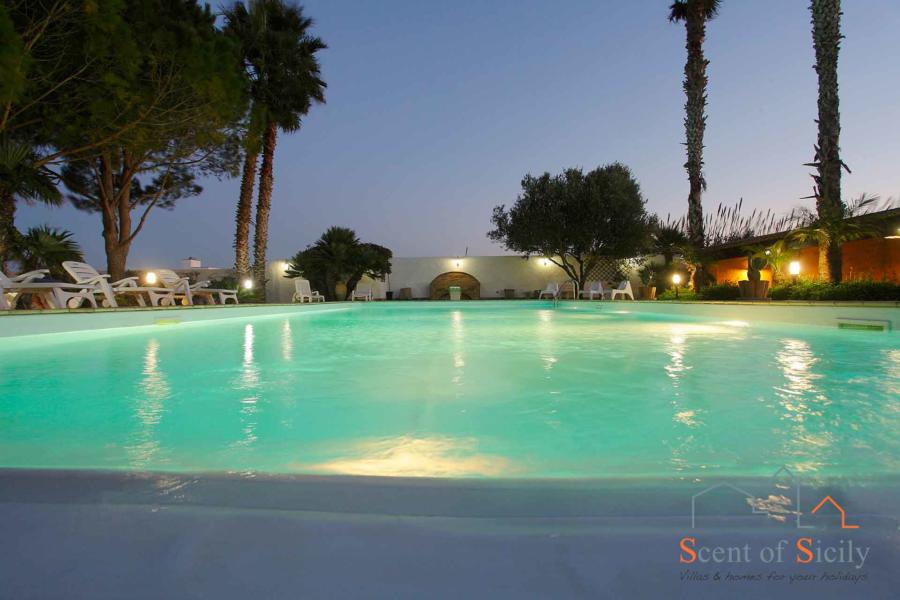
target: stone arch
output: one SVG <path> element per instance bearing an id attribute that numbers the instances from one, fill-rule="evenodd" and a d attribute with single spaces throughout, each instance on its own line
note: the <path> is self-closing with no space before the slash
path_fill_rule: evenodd
<path id="1" fill-rule="evenodd" d="M 458 285 L 461 289 L 461 298 L 464 299 L 476 300 L 481 298 L 480 287 L 480 282 L 473 276 L 464 272 L 445 272 L 434 278 L 430 285 L 430 299 L 435 300 L 449 299 L 449 287 Z"/>

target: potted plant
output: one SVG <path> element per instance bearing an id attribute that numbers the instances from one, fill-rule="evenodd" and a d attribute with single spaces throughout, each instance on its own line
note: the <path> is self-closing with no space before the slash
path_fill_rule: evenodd
<path id="1" fill-rule="evenodd" d="M 769 281 L 762 280 L 761 276 L 761 272 L 768 264 L 765 254 L 757 250 L 750 249 L 748 252 L 747 280 L 739 281 L 740 298 L 750 300 L 763 300 L 767 297 L 769 285 Z"/>
<path id="2" fill-rule="evenodd" d="M 640 299 L 645 300 L 654 300 L 656 296 L 656 285 L 660 271 L 664 266 L 660 265 L 656 265 L 651 262 L 645 262 L 638 271 L 638 274 L 642 284 L 639 288 L 638 294 Z"/>

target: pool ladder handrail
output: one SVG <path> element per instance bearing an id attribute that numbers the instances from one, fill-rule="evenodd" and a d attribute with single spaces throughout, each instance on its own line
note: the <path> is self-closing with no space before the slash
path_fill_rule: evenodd
<path id="1" fill-rule="evenodd" d="M 578 282 L 573 278 L 567 279 L 567 283 L 572 283 L 573 297 L 573 301 L 578 301 Z M 560 297 L 562 293 L 561 287 L 556 293 L 553 298 L 554 302 L 554 308 L 558 308 Z"/>

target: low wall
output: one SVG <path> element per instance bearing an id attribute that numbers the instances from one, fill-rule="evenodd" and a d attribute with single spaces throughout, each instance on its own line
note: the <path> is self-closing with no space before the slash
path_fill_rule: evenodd
<path id="1" fill-rule="evenodd" d="M 528 297 L 535 290 L 544 289 L 549 282 L 564 283 L 569 279 L 564 271 L 549 261 L 539 258 L 524 259 L 519 256 L 474 256 L 470 257 L 397 257 L 392 258 L 392 272 L 384 282 L 365 279 L 360 284 L 364 286 L 371 286 L 375 299 L 384 299 L 386 291 L 393 291 L 396 299 L 401 289 L 410 287 L 413 299 L 426 299 L 430 297 L 430 284 L 435 277 L 447 272 L 464 272 L 476 278 L 480 282 L 482 299 L 504 298 L 504 289 L 512 289 L 516 298 Z M 290 302 L 294 289 L 293 280 L 285 278 L 286 261 L 278 260 L 268 264 L 267 302 Z M 637 285 L 638 281 L 634 278 L 632 285 Z"/>
<path id="2" fill-rule="evenodd" d="M 866 279 L 878 281 L 884 280 L 900 282 L 900 239 L 877 237 L 846 242 L 842 246 L 842 279 L 846 281 Z M 747 279 L 747 257 L 740 256 L 717 261 L 711 265 L 710 270 L 717 282 L 734 282 Z M 819 253 L 817 245 L 798 249 L 795 259 L 800 263 L 800 277 L 813 278 L 817 277 Z M 771 269 L 764 269 L 762 273 L 762 279 L 771 281 Z M 785 279 L 789 276 L 785 272 L 780 278 Z"/>

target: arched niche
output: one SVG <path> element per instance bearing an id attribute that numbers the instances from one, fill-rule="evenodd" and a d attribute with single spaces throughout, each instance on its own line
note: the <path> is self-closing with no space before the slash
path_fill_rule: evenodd
<path id="1" fill-rule="evenodd" d="M 477 300 L 481 298 L 480 287 L 480 283 L 476 278 L 469 274 L 464 272 L 446 272 L 435 277 L 430 286 L 430 298 L 433 300 L 449 299 L 449 288 L 452 286 L 457 286 L 461 288 L 461 299 Z"/>

